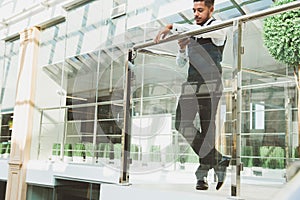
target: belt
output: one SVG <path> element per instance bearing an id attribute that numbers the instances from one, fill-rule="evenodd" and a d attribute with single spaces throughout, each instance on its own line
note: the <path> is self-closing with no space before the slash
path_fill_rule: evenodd
<path id="1" fill-rule="evenodd" d="M 194 37 L 195 36 L 191 37 L 191 38 L 201 45 L 205 44 L 212 43 L 211 38 L 202 38 Z"/>

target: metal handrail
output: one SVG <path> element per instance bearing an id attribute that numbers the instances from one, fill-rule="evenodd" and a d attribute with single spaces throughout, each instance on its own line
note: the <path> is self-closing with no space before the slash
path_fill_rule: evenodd
<path id="1" fill-rule="evenodd" d="M 140 44 L 134 45 L 131 49 L 135 51 L 148 47 L 153 46 L 164 43 L 180 39 L 209 32 L 232 26 L 235 21 L 245 22 L 248 21 L 275 14 L 279 14 L 279 13 L 288 11 L 300 8 L 300 0 L 286 4 L 274 7 L 264 10 L 257 12 L 251 14 L 245 15 L 228 20 L 224 21 L 220 23 L 204 27 L 199 27 L 199 29 L 185 32 L 174 35 L 161 40 L 158 44 L 153 41 L 151 41 Z"/>

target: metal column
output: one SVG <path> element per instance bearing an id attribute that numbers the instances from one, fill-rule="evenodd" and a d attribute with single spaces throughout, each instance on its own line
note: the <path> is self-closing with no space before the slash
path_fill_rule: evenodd
<path id="1" fill-rule="evenodd" d="M 131 84 L 132 72 L 130 67 L 130 63 L 133 63 L 133 53 L 132 49 L 129 49 L 128 54 L 128 59 L 125 68 L 125 77 L 124 98 L 124 117 L 122 134 L 122 138 L 121 142 L 122 146 L 121 163 L 120 178 L 119 182 L 125 184 L 129 182 L 129 174 L 130 154 L 130 141 L 131 123 L 130 108 Z"/>
<path id="2" fill-rule="evenodd" d="M 241 181 L 240 173 L 242 168 L 240 154 L 241 156 L 241 100 L 242 96 L 241 91 L 241 81 L 242 77 L 241 70 L 241 64 L 242 44 L 241 46 L 242 38 L 242 21 L 236 20 L 233 24 L 233 57 L 234 63 L 233 62 L 232 81 L 232 168 L 231 191 L 231 197 L 235 197 L 235 199 L 239 199 L 240 193 L 240 179 Z"/>

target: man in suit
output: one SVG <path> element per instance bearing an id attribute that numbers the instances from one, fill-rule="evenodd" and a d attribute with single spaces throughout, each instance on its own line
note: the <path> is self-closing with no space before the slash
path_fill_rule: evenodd
<path id="1" fill-rule="evenodd" d="M 199 157 L 199 166 L 195 173 L 197 179 L 196 190 L 208 190 L 207 176 L 209 169 L 213 168 L 218 176 L 217 191 L 223 185 L 226 174 L 226 169 L 229 165 L 230 157 L 222 155 L 215 147 L 216 127 L 215 120 L 219 101 L 222 95 L 223 86 L 222 83 L 222 69 L 221 67 L 222 55 L 226 39 L 226 30 L 222 29 L 179 40 L 179 51 L 176 60 L 177 66 L 184 66 L 188 61 L 189 65 L 187 82 L 182 85 L 182 93 L 180 97 L 176 111 L 175 127 L 185 138 L 195 152 Z M 159 44 L 160 39 L 164 39 L 170 32 L 178 33 L 198 29 L 202 26 L 203 27 L 218 23 L 212 16 L 214 9 L 214 0 L 194 0 L 193 8 L 195 24 L 169 24 L 162 29 L 157 35 L 154 41 Z M 194 123 L 197 113 L 200 119 L 201 129 L 195 127 Z"/>

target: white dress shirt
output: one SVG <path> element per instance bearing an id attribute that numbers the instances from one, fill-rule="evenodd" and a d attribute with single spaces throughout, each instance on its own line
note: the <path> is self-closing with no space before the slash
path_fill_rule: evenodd
<path id="1" fill-rule="evenodd" d="M 221 29 L 217 30 L 205 33 L 199 35 L 195 35 L 194 37 L 199 38 L 211 38 L 212 42 L 217 46 L 221 46 L 224 45 L 226 38 L 226 34 L 227 30 L 225 29 Z M 200 29 L 203 27 L 208 26 L 207 24 L 211 23 L 209 25 L 221 23 L 219 22 L 222 22 L 218 20 L 210 21 L 214 19 L 212 18 L 211 18 L 202 26 L 195 24 L 179 24 L 175 23 L 173 24 L 172 33 L 180 33 L 184 32 L 189 31 Z M 188 60 L 188 52 L 186 47 L 185 51 L 178 51 L 177 57 L 176 58 L 176 62 L 179 67 L 183 67 L 186 63 Z"/>

